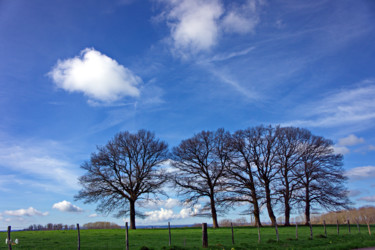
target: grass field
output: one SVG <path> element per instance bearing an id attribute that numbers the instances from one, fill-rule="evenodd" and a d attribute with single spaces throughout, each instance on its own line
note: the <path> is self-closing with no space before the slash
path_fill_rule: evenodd
<path id="1" fill-rule="evenodd" d="M 303 226 L 299 226 L 299 239 L 296 241 L 295 227 L 279 227 L 280 240 L 277 242 L 274 228 L 268 227 L 261 228 L 261 242 L 258 244 L 258 237 L 257 228 L 249 227 L 238 227 L 234 229 L 235 244 L 232 246 L 231 233 L 231 228 L 208 229 L 208 237 L 209 245 L 208 249 L 233 249 L 237 250 L 242 249 L 353 249 L 363 247 L 375 246 L 375 235 L 369 236 L 366 226 L 361 226 L 361 233 L 358 233 L 356 226 L 353 225 L 350 235 L 347 226 L 340 226 L 340 235 L 337 235 L 336 226 L 327 226 L 328 237 L 324 238 L 324 230 L 322 226 L 313 226 L 313 240 L 310 239 L 310 231 L 308 227 Z M 140 229 L 129 231 L 129 245 L 131 250 L 142 249 L 167 249 L 201 249 L 202 241 L 202 232 L 201 228 L 172 228 L 172 247 L 168 247 L 168 229 Z M 12 249 L 77 249 L 77 231 L 73 230 L 62 230 L 60 231 L 16 231 L 11 233 L 11 239 L 19 238 L 19 244 Z M 125 249 L 125 229 L 92 229 L 90 230 L 81 230 L 81 249 Z M 0 232 L 0 249 L 7 249 L 7 245 L 5 244 L 6 232 Z"/>

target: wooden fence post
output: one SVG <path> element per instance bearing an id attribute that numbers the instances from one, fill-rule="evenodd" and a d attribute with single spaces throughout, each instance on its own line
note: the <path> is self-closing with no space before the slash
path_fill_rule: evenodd
<path id="1" fill-rule="evenodd" d="M 78 223 L 77 222 L 77 226 L 78 238 L 78 242 L 77 249 L 80 250 L 80 228 Z"/>
<path id="2" fill-rule="evenodd" d="M 298 240 L 298 223 L 296 223 L 296 240 Z"/>
<path id="3" fill-rule="evenodd" d="M 277 221 L 275 224 L 275 228 L 277 239 L 277 243 L 279 240 L 279 234 L 277 225 Z"/>
<path id="4" fill-rule="evenodd" d="M 208 246 L 208 242 L 207 227 L 207 223 L 202 223 L 202 246 L 203 248 L 207 248 Z"/>
<path id="5" fill-rule="evenodd" d="M 261 238 L 260 227 L 259 223 L 257 224 L 258 232 L 258 243 L 262 242 L 261 241 Z"/>
<path id="6" fill-rule="evenodd" d="M 326 222 L 327 221 L 323 220 L 324 227 L 325 237 L 327 237 L 326 223 Z"/>
<path id="7" fill-rule="evenodd" d="M 8 249 L 11 250 L 12 250 L 12 245 L 11 238 L 10 233 L 11 235 L 11 226 L 8 226 L 7 236 L 8 244 Z"/>
<path id="8" fill-rule="evenodd" d="M 337 219 L 337 233 L 339 236 L 339 224 Z"/>
<path id="9" fill-rule="evenodd" d="M 128 222 L 125 223 L 126 235 L 126 250 L 129 250 L 129 243 L 128 228 Z"/>
<path id="10" fill-rule="evenodd" d="M 169 238 L 169 246 L 171 246 L 171 235 L 170 222 L 168 222 Z"/>
<path id="11" fill-rule="evenodd" d="M 234 237 L 233 225 L 231 222 L 231 226 L 232 238 L 232 245 L 234 245 L 235 244 Z"/>
<path id="12" fill-rule="evenodd" d="M 309 221 L 310 233 L 310 238 L 312 241 L 313 237 L 313 233 L 311 221 Z"/>

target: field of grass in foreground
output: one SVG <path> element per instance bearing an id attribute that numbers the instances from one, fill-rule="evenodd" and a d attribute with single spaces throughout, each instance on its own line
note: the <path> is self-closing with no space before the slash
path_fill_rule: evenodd
<path id="1" fill-rule="evenodd" d="M 295 231 L 295 227 L 279 227 L 280 241 L 277 242 L 274 228 L 270 227 L 265 227 L 261 228 L 261 242 L 258 244 L 258 239 L 257 228 L 249 227 L 234 227 L 235 244 L 232 246 L 231 233 L 231 228 L 208 229 L 208 237 L 209 245 L 208 249 L 255 249 L 352 249 L 364 247 L 375 246 L 375 235 L 369 236 L 366 226 L 361 226 L 361 233 L 359 233 L 355 225 L 352 225 L 351 235 L 349 234 L 347 226 L 340 226 L 340 236 L 337 235 L 336 226 L 327 226 L 328 237 L 324 238 L 324 231 L 323 226 L 313 226 L 313 240 L 310 240 L 310 231 L 308 227 L 303 226 L 299 226 L 299 239 L 296 241 Z M 145 246 L 143 249 L 201 249 L 202 243 L 202 232 L 201 228 L 172 228 L 172 247 L 168 247 L 168 229 L 145 229 L 129 230 L 129 245 L 131 250 L 140 249 Z M 12 249 L 77 249 L 77 230 L 62 230 L 60 231 L 16 231 L 11 233 L 11 239 L 19 238 L 19 244 Z M 81 230 L 81 249 L 125 249 L 125 229 L 92 229 L 90 230 Z M 5 244 L 6 232 L 0 232 L 0 249 L 7 249 L 7 245 Z"/>

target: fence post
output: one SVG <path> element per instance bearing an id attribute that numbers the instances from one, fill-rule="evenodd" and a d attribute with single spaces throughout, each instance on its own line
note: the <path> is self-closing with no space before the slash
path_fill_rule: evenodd
<path id="1" fill-rule="evenodd" d="M 77 249 L 80 250 L 80 228 L 78 223 L 77 222 L 77 226 L 78 238 L 78 244 Z"/>
<path id="2" fill-rule="evenodd" d="M 350 235 L 351 232 L 350 221 L 348 218 L 347 222 L 348 226 L 348 231 Z"/>
<path id="3" fill-rule="evenodd" d="M 232 238 L 232 245 L 234 245 L 235 244 L 234 239 L 234 233 L 233 229 L 233 225 L 231 222 L 231 226 Z"/>
<path id="4" fill-rule="evenodd" d="M 8 249 L 11 250 L 12 250 L 11 235 L 10 237 L 11 231 L 11 226 L 8 226 L 7 236 L 8 242 Z"/>
<path id="5" fill-rule="evenodd" d="M 169 238 L 169 246 L 171 246 L 171 235 L 170 222 L 168 222 Z"/>
<path id="6" fill-rule="evenodd" d="M 260 227 L 259 223 L 257 224 L 258 232 L 258 243 L 262 242 L 261 241 L 261 238 Z"/>
<path id="7" fill-rule="evenodd" d="M 296 223 L 296 240 L 298 240 L 298 223 Z"/>
<path id="8" fill-rule="evenodd" d="M 326 225 L 326 221 L 324 219 L 323 221 L 324 227 L 325 237 L 327 237 Z"/>
<path id="9" fill-rule="evenodd" d="M 277 239 L 277 243 L 279 240 L 279 235 L 278 231 L 277 222 L 275 222 L 275 228 Z"/>
<path id="10" fill-rule="evenodd" d="M 339 236 L 339 224 L 337 219 L 337 233 Z"/>
<path id="11" fill-rule="evenodd" d="M 207 248 L 208 246 L 208 242 L 207 227 L 207 223 L 202 223 L 202 246 L 203 248 Z"/>
<path id="12" fill-rule="evenodd" d="M 126 235 L 126 250 L 129 250 L 129 244 L 128 229 L 128 222 L 125 223 Z"/>

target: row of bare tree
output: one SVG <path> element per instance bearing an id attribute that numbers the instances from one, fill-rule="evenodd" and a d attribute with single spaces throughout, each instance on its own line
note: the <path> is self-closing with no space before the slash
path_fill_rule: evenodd
<path id="1" fill-rule="evenodd" d="M 216 131 L 203 131 L 183 141 L 170 152 L 166 143 L 158 139 L 149 131 L 141 130 L 134 134 L 127 132 L 119 133 L 103 147 L 98 147 L 98 152 L 92 154 L 91 159 L 81 166 L 87 173 L 79 178 L 83 188 L 76 197 L 89 203 L 100 202 L 98 209 L 102 213 L 117 210 L 119 216 L 130 213 L 130 228 L 135 229 L 135 216 L 142 214 L 135 211 L 136 202 L 145 199 L 149 199 L 151 195 L 164 194 L 162 189 L 167 182 L 172 183 L 186 203 L 193 205 L 198 202 L 207 201 L 197 216 L 212 216 L 214 227 L 218 227 L 217 217 L 220 212 L 224 212 L 236 204 L 248 203 L 256 224 L 261 225 L 260 217 L 261 207 L 266 206 L 272 224 L 276 224 L 275 207 L 282 207 L 285 215 L 285 225 L 289 225 L 292 207 L 304 207 L 306 223 L 310 220 L 310 212 L 313 205 L 329 209 L 335 209 L 345 207 L 349 204 L 342 167 L 343 163 L 342 155 L 334 153 L 332 141 L 313 134 L 306 129 L 291 127 L 258 126 L 230 133 L 221 128 Z M 172 164 L 171 168 L 162 167 L 168 159 Z"/>

